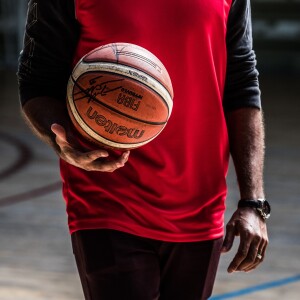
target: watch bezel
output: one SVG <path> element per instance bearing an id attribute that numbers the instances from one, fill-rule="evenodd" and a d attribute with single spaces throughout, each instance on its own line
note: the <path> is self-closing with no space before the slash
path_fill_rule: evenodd
<path id="1" fill-rule="evenodd" d="M 239 208 L 244 207 L 251 207 L 256 209 L 256 210 L 263 219 L 265 220 L 269 218 L 271 213 L 271 207 L 268 201 L 264 199 L 256 199 L 258 200 L 252 199 L 241 199 L 238 204 L 238 206 Z"/>
<path id="2" fill-rule="evenodd" d="M 267 219 L 270 217 L 271 209 L 269 202 L 266 200 L 260 201 L 262 200 L 258 200 L 260 203 L 261 201 L 260 207 L 255 208 L 257 209 L 257 210 L 263 218 L 264 219 L 266 220 Z"/>

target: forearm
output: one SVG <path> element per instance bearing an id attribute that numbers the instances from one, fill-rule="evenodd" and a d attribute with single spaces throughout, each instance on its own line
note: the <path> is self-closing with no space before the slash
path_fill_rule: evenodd
<path id="1" fill-rule="evenodd" d="M 90 145 L 83 140 L 74 128 L 68 115 L 66 103 L 64 100 L 69 77 L 72 71 L 75 50 L 80 36 L 80 27 L 75 16 L 75 10 L 74 1 L 50 0 L 52 1 L 33 0 L 29 2 L 27 23 L 23 50 L 20 55 L 18 73 L 19 90 L 23 116 L 35 134 L 42 140 L 51 146 L 63 160 L 76 167 L 89 171 L 113 172 L 124 165 L 128 159 L 129 151 L 125 152 L 117 158 L 105 159 L 109 154 L 105 149 L 90 150 Z M 43 98 L 39 95 L 48 95 Z"/>
<path id="2" fill-rule="evenodd" d="M 26 103 L 22 108 L 22 113 L 24 118 L 29 126 L 36 135 L 43 141 L 50 145 L 56 152 L 60 151 L 55 141 L 55 136 L 51 130 L 51 125 L 55 123 L 59 124 L 68 130 L 70 127 L 70 123 L 67 111 L 66 105 L 63 101 L 59 101 L 58 99 L 47 97 L 38 97 L 32 99 Z"/>
<path id="3" fill-rule="evenodd" d="M 51 130 L 51 124 L 56 123 L 61 124 L 68 132 L 68 117 L 65 100 L 67 83 L 72 70 L 74 55 L 78 41 L 80 32 L 80 28 L 75 16 L 75 10 L 74 1 L 60 0 L 42 1 L 44 0 L 33 0 L 28 2 L 28 13 L 24 38 L 24 45 L 19 58 L 18 77 L 20 101 L 22 105 L 22 112 L 26 121 L 35 133 L 43 140 L 52 146 L 55 146 L 54 139 L 54 135 Z"/>
<path id="4" fill-rule="evenodd" d="M 255 199 L 264 198 L 263 177 L 264 155 L 264 131 L 263 116 L 261 110 L 254 108 L 242 108 L 226 113 L 226 117 L 228 129 L 230 148 L 231 155 L 235 166 L 240 192 L 241 199 Z"/>

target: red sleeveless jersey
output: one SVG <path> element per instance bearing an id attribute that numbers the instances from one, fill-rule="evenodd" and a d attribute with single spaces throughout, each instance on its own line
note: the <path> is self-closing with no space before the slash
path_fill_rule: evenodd
<path id="1" fill-rule="evenodd" d="M 182 242 L 207 240 L 221 237 L 223 233 L 223 219 L 225 206 L 226 188 L 225 178 L 228 166 L 229 152 L 227 131 L 222 103 L 226 71 L 226 24 L 232 0 L 215 0 L 211 1 L 199 0 L 162 0 L 141 1 L 131 0 L 115 1 L 75 0 L 76 16 L 80 26 L 80 37 L 74 59 L 74 64 L 89 51 L 101 45 L 114 42 L 125 42 L 140 45 L 155 54 L 165 65 L 172 80 L 174 91 L 174 105 L 171 117 L 164 131 L 154 140 L 141 148 L 133 150 L 126 165 L 113 173 L 89 172 L 79 169 L 61 161 L 61 170 L 64 186 L 63 190 L 67 205 L 70 231 L 105 228 L 118 230 L 145 237 L 167 241 Z"/>

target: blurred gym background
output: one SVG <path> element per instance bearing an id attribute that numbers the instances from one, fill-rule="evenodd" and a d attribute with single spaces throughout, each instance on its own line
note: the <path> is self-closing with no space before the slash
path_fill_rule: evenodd
<path id="1" fill-rule="evenodd" d="M 0 0 L 0 168 L 0 299 L 5 300 L 78 300 L 83 298 L 69 240 L 64 205 L 61 195 L 57 159 L 50 149 L 32 135 L 20 117 L 16 78 L 17 59 L 22 46 L 27 0 Z M 300 246 L 300 182 L 300 133 L 300 0 L 252 0 L 252 11 L 254 46 L 257 56 L 266 126 L 266 166 L 265 170 L 266 194 L 272 205 L 273 214 L 269 222 L 270 244 L 268 254 L 263 265 L 257 270 L 249 274 L 228 275 L 225 270 L 234 252 L 222 257 L 212 299 L 289 299 L 294 300 L 299 299 L 300 283 L 300 264 L 299 260 Z M 235 208 L 238 194 L 234 172 L 231 165 L 228 177 L 229 192 L 226 217 L 227 221 Z"/>
<path id="2" fill-rule="evenodd" d="M 300 72 L 300 59 L 299 55 L 300 47 L 300 0 L 252 0 L 252 8 L 253 28 L 254 44 L 257 55 L 259 58 L 259 67 L 262 72 L 276 72 L 280 73 L 285 72 L 289 74 L 296 74 Z M 18 55 L 22 47 L 24 27 L 24 22 L 27 6 L 27 0 L 0 0 L 0 69 L 15 68 Z"/>

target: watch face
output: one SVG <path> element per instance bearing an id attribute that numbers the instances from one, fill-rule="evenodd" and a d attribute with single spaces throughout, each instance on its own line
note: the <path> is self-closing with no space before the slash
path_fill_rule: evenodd
<path id="1" fill-rule="evenodd" d="M 260 213 L 263 218 L 264 219 L 268 219 L 270 217 L 271 209 L 270 204 L 265 200 L 262 204 L 260 208 L 257 208 L 257 209 Z"/>

